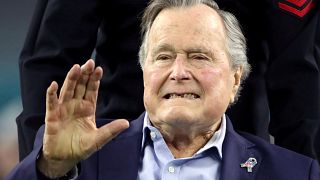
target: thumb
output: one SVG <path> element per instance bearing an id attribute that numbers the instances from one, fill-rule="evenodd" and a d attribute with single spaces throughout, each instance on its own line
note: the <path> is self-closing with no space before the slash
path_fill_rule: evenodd
<path id="1" fill-rule="evenodd" d="M 127 120 L 123 119 L 117 119 L 99 128 L 97 133 L 96 142 L 96 150 L 98 150 L 112 139 L 118 135 L 120 133 L 126 129 L 129 128 L 129 123 Z"/>

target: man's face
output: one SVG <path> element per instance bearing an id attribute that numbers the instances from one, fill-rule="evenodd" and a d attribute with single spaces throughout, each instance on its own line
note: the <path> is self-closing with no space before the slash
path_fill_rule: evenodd
<path id="1" fill-rule="evenodd" d="M 209 126 L 216 122 L 220 121 L 230 102 L 232 102 L 239 85 L 241 73 L 241 69 L 233 70 L 230 64 L 226 50 L 226 36 L 223 27 L 222 21 L 217 13 L 206 5 L 197 5 L 186 8 L 174 8 L 163 10 L 156 18 L 151 28 L 147 44 L 147 57 L 143 66 L 144 86 L 144 104 L 152 123 L 157 124 L 183 125 L 199 127 L 205 126 Z"/>

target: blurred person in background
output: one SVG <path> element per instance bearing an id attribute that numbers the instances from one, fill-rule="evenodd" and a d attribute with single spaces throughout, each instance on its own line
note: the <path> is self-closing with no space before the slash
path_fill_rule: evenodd
<path id="1" fill-rule="evenodd" d="M 137 53 L 140 42 L 139 33 L 140 15 L 148 0 L 118 1 L 80 0 L 39 0 L 34 15 L 24 47 L 21 53 L 20 64 L 21 91 L 23 107 L 23 111 L 16 119 L 19 137 L 19 152 L 21 161 L 32 149 L 35 136 L 38 129 L 44 122 L 46 89 L 54 79 L 60 85 L 72 64 L 82 64 L 91 57 L 94 51 L 96 64 L 102 67 L 104 71 L 100 89 L 107 89 L 107 93 L 100 91 L 97 106 L 97 118 L 126 118 L 130 120 L 139 115 L 143 110 L 142 93 L 143 95 L 142 74 L 137 62 Z M 232 119 L 237 119 L 234 123 L 236 129 L 252 133 L 269 141 L 269 131 L 275 138 L 275 143 L 279 145 L 317 159 L 320 153 L 319 141 L 320 105 L 319 45 L 319 10 L 319 0 L 298 1 L 294 0 L 216 0 L 220 7 L 233 13 L 239 19 L 244 31 L 245 36 L 248 40 L 248 55 L 252 68 L 252 72 L 245 84 L 242 93 L 243 98 L 227 112 Z"/>
<path id="2" fill-rule="evenodd" d="M 247 133 L 238 133 L 233 129 L 231 121 L 224 113 L 231 104 L 236 103 L 240 87 L 250 71 L 250 66 L 247 61 L 245 39 L 240 29 L 237 19 L 230 13 L 220 10 L 216 3 L 210 0 L 155 0 L 147 7 L 143 16 L 142 25 L 143 42 L 139 52 L 140 62 L 143 72 L 145 113 L 130 123 L 123 119 L 114 120 L 96 119 L 95 113 L 99 87 L 103 72 L 101 67 L 95 67 L 94 60 L 88 60 L 83 66 L 76 64 L 69 71 L 58 94 L 58 83 L 52 82 L 47 91 L 45 125 L 41 127 L 37 135 L 34 149 L 10 174 L 6 179 L 11 180 L 18 179 L 104 179 L 121 180 L 136 179 L 140 180 L 165 179 L 184 180 L 188 179 L 205 180 L 263 180 L 267 179 L 278 180 L 320 180 L 320 168 L 317 161 L 308 157 L 274 145 Z"/>

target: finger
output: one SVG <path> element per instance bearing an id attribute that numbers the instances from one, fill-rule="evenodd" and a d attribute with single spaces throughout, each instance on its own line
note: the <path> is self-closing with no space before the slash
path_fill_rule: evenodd
<path id="1" fill-rule="evenodd" d="M 50 85 L 47 90 L 46 97 L 46 116 L 45 120 L 46 124 L 50 124 L 47 122 L 55 121 L 55 116 L 51 116 L 56 108 L 58 107 L 58 99 L 57 95 L 58 85 L 54 80 Z"/>
<path id="2" fill-rule="evenodd" d="M 63 101 L 67 101 L 73 98 L 76 85 L 78 80 L 80 76 L 80 66 L 77 64 L 70 69 L 66 77 L 60 92 L 59 99 L 61 99 Z"/>
<path id="3" fill-rule="evenodd" d="M 96 140 L 96 150 L 98 150 L 104 145 L 119 134 L 120 133 L 129 127 L 129 123 L 127 120 L 123 119 L 117 119 L 119 120 L 115 120 L 99 128 L 97 133 Z"/>
<path id="4" fill-rule="evenodd" d="M 55 109 L 58 103 L 58 99 L 57 94 L 58 86 L 57 82 L 53 81 L 47 89 L 46 100 L 46 107 L 47 111 L 51 111 Z"/>
<path id="5" fill-rule="evenodd" d="M 85 94 L 84 99 L 88 100 L 94 103 L 97 101 L 98 92 L 101 78 L 102 78 L 103 72 L 102 68 L 101 67 L 97 67 L 90 77 L 88 82 Z"/>
<path id="6" fill-rule="evenodd" d="M 55 113 L 58 106 L 58 95 L 57 97 L 58 86 L 57 82 L 53 81 L 50 85 L 47 90 L 46 99 L 46 107 L 45 124 L 46 124 L 45 129 L 45 136 L 48 134 L 52 134 L 56 133 L 56 127 L 55 129 L 53 125 L 56 123 L 54 123 L 57 119 L 57 114 Z"/>
<path id="7" fill-rule="evenodd" d="M 90 76 L 94 71 L 94 67 L 95 65 L 93 60 L 91 59 L 90 58 L 85 64 L 81 66 L 81 75 L 76 85 L 74 97 L 78 99 L 82 99 L 84 97 L 88 81 Z"/>

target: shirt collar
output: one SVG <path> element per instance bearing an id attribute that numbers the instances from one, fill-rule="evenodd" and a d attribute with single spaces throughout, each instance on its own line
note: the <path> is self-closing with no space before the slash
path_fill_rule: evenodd
<path id="1" fill-rule="evenodd" d="M 216 147 L 220 157 L 222 160 L 222 145 L 225 137 L 226 129 L 226 118 L 225 113 L 222 117 L 222 119 L 220 127 L 214 134 L 211 138 L 206 144 L 206 145 L 201 148 L 196 154 L 199 154 L 213 147 Z M 142 142 L 141 146 L 143 147 L 145 143 L 147 132 L 148 127 L 152 126 L 151 122 L 148 116 L 148 114 L 146 111 L 144 118 L 142 133 L 143 132 Z"/>

